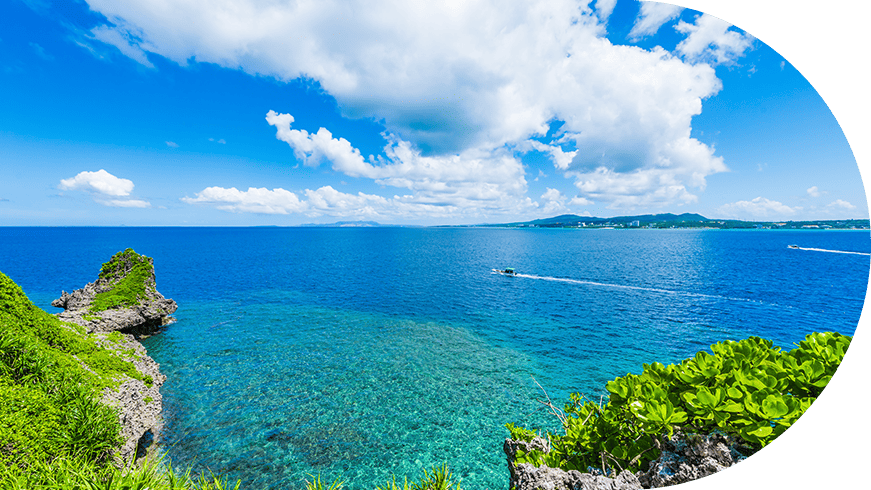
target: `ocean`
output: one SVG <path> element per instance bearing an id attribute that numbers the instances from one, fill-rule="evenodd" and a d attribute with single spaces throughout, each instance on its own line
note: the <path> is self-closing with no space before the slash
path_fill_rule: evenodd
<path id="1" fill-rule="evenodd" d="M 324 480 L 345 479 L 347 489 L 371 489 L 395 477 L 417 480 L 422 471 L 445 463 L 467 490 L 507 488 L 508 472 L 502 448 L 508 421 L 530 428 L 556 429 L 558 423 L 537 400 L 547 395 L 559 405 L 574 391 L 598 401 L 608 380 L 642 369 L 642 362 L 675 363 L 721 340 L 761 336 L 788 350 L 813 330 L 854 334 L 869 281 L 869 231 L 484 229 L 478 228 L 0 228 L 0 270 L 18 283 L 37 305 L 52 313 L 51 300 L 95 280 L 102 263 L 125 247 L 154 258 L 158 291 L 178 302 L 177 322 L 142 342 L 168 379 L 163 387 L 165 427 L 158 448 L 174 465 L 242 480 L 244 489 L 298 489 L 318 474 Z M 511 278 L 491 270 L 513 266 L 519 275 Z"/>

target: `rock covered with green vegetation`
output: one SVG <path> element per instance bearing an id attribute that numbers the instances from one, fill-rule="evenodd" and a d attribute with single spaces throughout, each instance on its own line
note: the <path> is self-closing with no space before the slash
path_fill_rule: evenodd
<path id="1" fill-rule="evenodd" d="M 154 272 L 153 259 L 139 254 L 129 248 L 116 254 L 107 262 L 103 264 L 97 280 L 72 293 L 62 292 L 62 296 L 52 302 L 52 306 L 64 308 L 64 312 L 57 314 L 61 320 L 78 324 L 86 328 L 90 332 L 106 332 L 119 331 L 132 334 L 138 337 L 150 335 L 172 321 L 171 314 L 177 310 L 177 304 L 171 299 L 167 299 L 157 291 Z"/>
<path id="2" fill-rule="evenodd" d="M 790 427 L 818 397 L 838 367 L 851 341 L 851 337 L 829 332 L 810 334 L 791 351 L 782 351 L 769 341 L 754 336 L 738 342 L 724 341 L 711 346 L 712 355 L 704 351 L 675 365 L 645 364 L 641 375 L 627 374 L 608 383 L 609 400 L 604 404 L 586 400 L 576 392 L 562 410 L 548 402 L 543 402 L 560 421 L 564 433 L 548 433 L 545 438 L 535 431 L 507 424 L 511 437 L 503 444 L 509 465 L 511 488 L 518 490 L 577 488 L 593 489 L 601 486 L 572 483 L 579 477 L 574 473 L 617 477 L 606 484 L 630 483 L 625 473 L 634 474 L 638 488 L 653 488 L 686 482 L 717 472 L 758 451 Z"/>
<path id="3" fill-rule="evenodd" d="M 169 315 L 178 308 L 173 300 L 164 298 L 156 289 L 153 259 L 139 254 L 129 248 L 116 254 L 102 266 L 97 280 L 70 294 L 65 292 L 51 305 L 65 308 L 64 312 L 58 314 L 59 319 L 85 328 L 89 334 L 89 339 L 132 365 L 142 377 L 126 377 L 111 389 L 104 390 L 101 395 L 102 403 L 118 408 L 123 441 L 118 456 L 125 461 L 142 452 L 143 442 L 156 434 L 161 424 L 162 399 L 159 388 L 166 377 L 159 372 L 159 365 L 147 355 L 145 348 L 135 338 L 152 334 L 171 321 Z"/>
<path id="4" fill-rule="evenodd" d="M 178 473 L 167 463 L 157 458 L 146 458 L 133 465 L 129 464 L 137 453 L 137 445 L 160 425 L 161 397 L 158 389 L 165 379 L 154 362 L 132 335 L 119 332 L 88 332 L 83 325 L 65 322 L 35 306 L 12 280 L 0 271 L 0 490 L 74 490 L 91 489 L 120 490 L 142 489 L 161 490 L 238 490 L 240 482 L 233 485 L 218 476 L 192 475 L 189 470 Z"/>

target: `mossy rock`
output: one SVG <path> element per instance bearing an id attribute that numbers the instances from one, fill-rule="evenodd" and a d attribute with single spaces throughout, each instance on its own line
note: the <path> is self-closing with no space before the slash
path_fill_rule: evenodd
<path id="1" fill-rule="evenodd" d="M 98 281 L 98 289 L 102 289 L 94 298 L 89 309 L 92 313 L 129 306 L 136 306 L 157 294 L 154 276 L 153 259 L 136 253 L 133 249 L 129 248 L 116 254 L 107 262 L 102 265 Z"/>

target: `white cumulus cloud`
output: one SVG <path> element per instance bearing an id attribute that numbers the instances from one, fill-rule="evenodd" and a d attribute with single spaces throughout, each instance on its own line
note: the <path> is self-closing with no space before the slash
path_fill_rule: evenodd
<path id="1" fill-rule="evenodd" d="M 95 201 L 106 206 L 115 207 L 122 207 L 143 208 L 150 207 L 150 203 L 144 200 L 128 198 L 135 187 L 131 180 L 117 177 L 100 168 L 97 172 L 84 171 L 71 178 L 61 180 L 58 187 L 62 190 L 80 190 L 88 192 L 94 197 Z M 125 199 L 107 199 L 107 197 L 128 197 Z"/>
<path id="2" fill-rule="evenodd" d="M 135 199 L 123 200 L 114 200 L 97 201 L 105 205 L 113 207 L 122 207 L 143 208 L 147 208 L 151 206 L 149 202 L 142 200 Z"/>
<path id="3" fill-rule="evenodd" d="M 562 195 L 559 190 L 551 188 L 546 188 L 546 192 L 541 197 L 541 199 L 546 200 L 545 205 L 542 211 L 547 214 L 559 212 L 565 210 L 565 205 L 566 197 Z"/>
<path id="4" fill-rule="evenodd" d="M 542 152 L 548 153 L 556 168 L 563 170 L 566 170 L 572 162 L 574 158 L 579 152 L 579 150 L 569 151 L 564 151 L 559 145 L 548 145 L 532 139 L 530 142 L 532 148 Z"/>
<path id="5" fill-rule="evenodd" d="M 130 180 L 117 177 L 102 169 L 95 172 L 85 171 L 81 172 L 74 177 L 67 179 L 61 179 L 59 188 L 63 190 L 84 190 L 94 192 L 108 196 L 128 196 L 132 191 L 135 184 Z"/>
<path id="6" fill-rule="evenodd" d="M 819 197 L 821 194 L 817 186 L 813 186 L 807 189 L 807 194 L 812 197 Z"/>
<path id="7" fill-rule="evenodd" d="M 614 0 L 597 0 L 592 7 L 569 0 L 543 2 L 475 0 L 447 4 L 417 0 L 390 3 L 365 1 L 267 2 L 252 0 L 174 0 L 89 0 L 90 7 L 110 21 L 92 31 L 92 36 L 114 46 L 146 66 L 151 52 L 183 65 L 200 61 L 288 82 L 301 77 L 317 82 L 337 103 L 343 117 L 368 118 L 383 124 L 388 138 L 384 160 L 365 160 L 351 141 L 334 137 L 327 127 L 311 133 L 303 129 L 291 129 L 292 115 L 273 112 L 267 119 L 307 166 L 327 162 L 338 172 L 412 190 L 411 199 L 440 205 L 473 206 L 479 212 L 528 208 L 525 174 L 515 154 L 531 147 L 532 138 L 543 139 L 554 121 L 562 123 L 556 137 L 543 142 L 556 165 L 586 196 L 614 207 L 692 202 L 708 176 L 727 169 L 710 147 L 691 137 L 691 119 L 702 112 L 702 100 L 717 93 L 722 86 L 707 62 L 724 63 L 744 53 L 747 38 L 703 16 L 681 28 L 688 36 L 679 50 L 683 60 L 658 47 L 651 50 L 609 43 L 604 26 L 614 7 Z M 604 187 L 613 181 L 616 192 Z"/>
<path id="8" fill-rule="evenodd" d="M 658 31 L 663 24 L 679 16 L 683 9 L 682 7 L 665 3 L 653 2 L 646 1 L 641 3 L 639 14 L 633 26 L 628 35 L 629 39 L 638 40 L 653 35 Z"/>
<path id="9" fill-rule="evenodd" d="M 616 6 L 617 0 L 595 0 L 595 6 L 599 19 L 603 21 L 607 21 Z"/>
<path id="10" fill-rule="evenodd" d="M 359 151 L 343 138 L 333 138 L 331 132 L 325 128 L 320 128 L 318 132 L 310 134 L 304 130 L 289 129 L 294 120 L 292 114 L 279 114 L 271 110 L 266 115 L 267 122 L 276 127 L 276 138 L 286 142 L 292 147 L 297 158 L 308 166 L 317 167 L 324 159 L 332 162 L 333 169 L 355 177 L 371 174 L 374 167 L 366 163 Z"/>
<path id="11" fill-rule="evenodd" d="M 590 200 L 580 196 L 576 196 L 569 201 L 569 205 L 576 206 L 588 206 L 594 204 L 594 202 Z"/>
<path id="12" fill-rule="evenodd" d="M 676 31 L 689 35 L 677 45 L 676 51 L 690 62 L 701 62 L 726 65 L 734 63 L 736 59 L 742 56 L 752 45 L 754 38 L 748 34 L 730 30 L 731 25 L 711 15 L 704 14 L 696 18 L 694 25 L 682 21 L 676 27 Z"/>
<path id="13" fill-rule="evenodd" d="M 219 209 L 228 211 L 270 214 L 285 214 L 301 212 L 307 209 L 305 204 L 292 192 L 280 188 L 271 190 L 264 188 L 250 188 L 246 191 L 241 191 L 235 188 L 209 187 L 198 193 L 195 198 L 185 197 L 181 201 L 191 204 L 203 203 L 216 205 Z"/>
<path id="14" fill-rule="evenodd" d="M 799 207 L 790 207 L 780 202 L 761 197 L 757 197 L 749 201 L 739 201 L 721 206 L 717 211 L 725 217 L 741 219 L 769 218 L 776 219 L 790 217 L 803 208 Z"/>
<path id="15" fill-rule="evenodd" d="M 857 207 L 848 202 L 840 199 L 837 200 L 827 205 L 827 208 L 832 209 L 849 209 L 851 210 Z"/>
<path id="16" fill-rule="evenodd" d="M 360 151 L 343 138 L 334 138 L 329 130 L 321 128 L 315 133 L 290 128 L 294 116 L 270 111 L 266 117 L 268 123 L 276 127 L 276 138 L 286 142 L 306 165 L 315 166 L 326 160 L 332 163 L 332 168 L 349 176 L 369 178 L 382 185 L 409 189 L 414 193 L 406 198 L 420 203 L 494 209 L 526 207 L 530 202 L 523 198 L 527 184 L 521 162 L 505 150 L 486 151 L 470 150 L 457 155 L 439 156 L 425 156 L 408 142 L 388 135 L 383 157 L 372 163 L 363 158 Z"/>
<path id="17" fill-rule="evenodd" d="M 355 194 L 340 192 L 329 185 L 314 190 L 308 189 L 302 192 L 303 198 L 284 189 L 249 188 L 246 192 L 233 188 L 209 187 L 198 193 L 193 198 L 185 197 L 180 200 L 189 204 L 213 206 L 224 211 L 267 214 L 300 214 L 310 217 L 322 217 L 386 220 L 390 221 L 429 218 L 455 219 L 460 218 L 480 218 L 484 216 L 473 207 L 464 207 L 441 202 L 430 202 L 417 196 L 407 195 L 395 195 L 390 198 L 360 192 Z M 524 209 L 509 210 L 508 216 L 513 212 L 528 211 L 536 208 L 536 204 L 528 200 L 523 203 Z"/>

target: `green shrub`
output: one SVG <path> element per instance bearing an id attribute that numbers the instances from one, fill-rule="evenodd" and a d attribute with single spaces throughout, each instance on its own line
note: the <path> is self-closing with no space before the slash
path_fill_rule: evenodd
<path id="1" fill-rule="evenodd" d="M 50 395 L 35 387 L 4 384 L 9 379 L 0 381 L 0 419 L 0 464 L 7 466 L 17 465 L 26 466 L 35 461 L 48 459 L 54 455 L 63 453 L 64 449 L 55 436 L 59 431 L 63 414 L 61 408 Z"/>
<path id="2" fill-rule="evenodd" d="M 649 462 L 659 456 L 659 440 L 664 435 L 672 436 L 675 427 L 681 427 L 684 432 L 702 434 L 717 431 L 739 437 L 754 451 L 768 444 L 794 423 L 818 396 L 840 363 L 852 338 L 836 333 L 812 333 L 793 350 L 783 353 L 770 342 L 754 336 L 738 342 L 726 341 L 711 345 L 713 355 L 703 351 L 677 365 L 645 364 L 641 375 L 628 374 L 606 384 L 610 399 L 603 406 L 585 399 L 575 392 L 561 414 L 553 407 L 562 423 L 565 434 L 547 434 L 552 449 L 547 453 L 535 449 L 528 451 L 518 450 L 516 461 L 570 470 L 586 471 L 590 468 L 600 468 L 603 472 L 646 469 Z M 534 431 L 506 424 L 514 440 L 530 441 L 537 435 Z"/>

